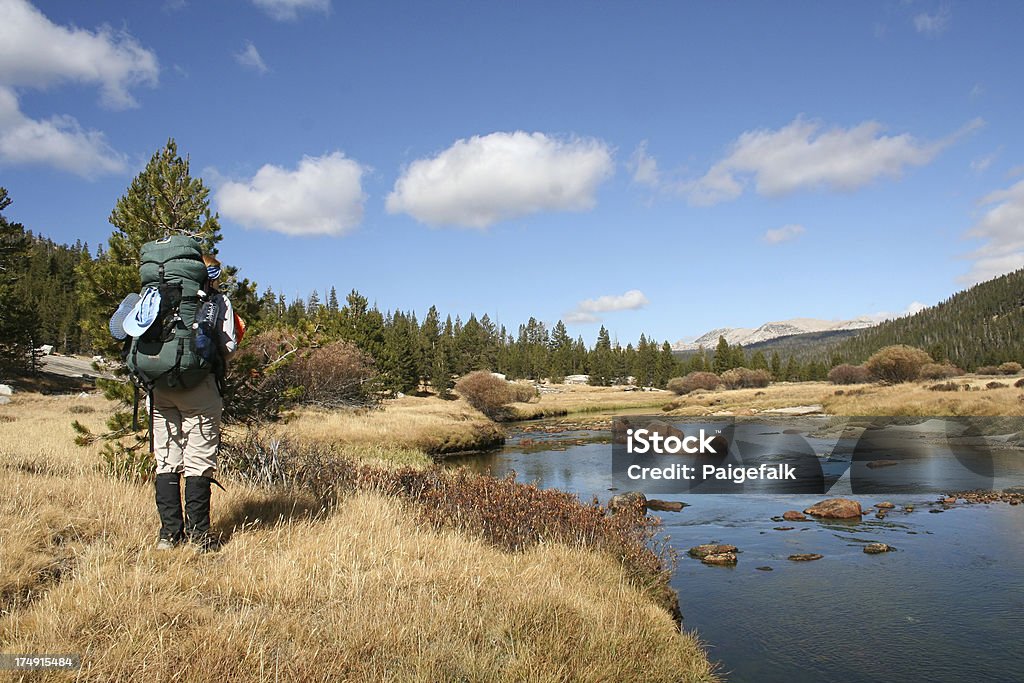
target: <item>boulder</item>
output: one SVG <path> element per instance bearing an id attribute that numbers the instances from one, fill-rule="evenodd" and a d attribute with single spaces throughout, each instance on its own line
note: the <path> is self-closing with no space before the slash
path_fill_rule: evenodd
<path id="1" fill-rule="evenodd" d="M 787 558 L 792 561 L 812 561 L 822 559 L 823 555 L 815 553 L 807 553 L 805 554 L 797 554 L 791 555 Z"/>
<path id="2" fill-rule="evenodd" d="M 642 514 L 646 514 L 647 498 L 642 492 L 634 491 L 624 493 L 615 495 L 610 499 L 607 508 L 613 513 L 617 513 L 621 511 L 630 511 Z"/>
<path id="3" fill-rule="evenodd" d="M 863 552 L 869 554 L 878 554 L 891 551 L 894 548 L 884 543 L 877 542 L 866 544 L 863 549 Z"/>
<path id="4" fill-rule="evenodd" d="M 737 555 L 733 552 L 728 552 L 724 553 L 710 554 L 701 558 L 701 560 L 704 564 L 715 565 L 733 565 L 737 564 Z"/>
<path id="5" fill-rule="evenodd" d="M 4 384 L 0 384 L 0 396 L 11 396 L 13 393 L 13 389 L 11 386 Z"/>
<path id="6" fill-rule="evenodd" d="M 822 501 L 804 510 L 804 513 L 818 517 L 836 519 L 845 519 L 860 518 L 862 512 L 860 504 L 856 501 L 843 498 L 835 498 Z"/>
<path id="7" fill-rule="evenodd" d="M 739 551 L 735 545 L 719 544 L 703 544 L 697 546 L 691 547 L 688 552 L 691 557 L 702 559 L 711 555 L 734 554 Z"/>
<path id="8" fill-rule="evenodd" d="M 672 512 L 679 512 L 689 504 L 677 501 L 667 501 L 656 499 L 649 499 L 647 502 L 647 509 L 650 510 Z"/>
<path id="9" fill-rule="evenodd" d="M 803 521 L 807 520 L 807 517 L 799 511 L 791 510 L 785 512 L 782 516 L 783 521 Z"/>
<path id="10" fill-rule="evenodd" d="M 875 504 L 874 508 L 885 509 L 892 509 L 896 507 L 893 503 L 889 502 L 883 502 Z"/>

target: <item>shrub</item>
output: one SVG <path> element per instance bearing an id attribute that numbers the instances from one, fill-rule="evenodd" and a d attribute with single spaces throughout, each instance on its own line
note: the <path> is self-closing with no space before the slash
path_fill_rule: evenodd
<path id="1" fill-rule="evenodd" d="M 67 412 L 74 414 L 87 414 L 95 412 L 95 407 L 80 404 L 70 405 Z"/>
<path id="2" fill-rule="evenodd" d="M 999 368 L 996 366 L 990 365 L 978 367 L 975 372 L 979 375 L 996 375 L 1001 374 Z"/>
<path id="3" fill-rule="evenodd" d="M 948 363 L 926 363 L 921 368 L 918 376 L 922 379 L 945 379 L 963 374 L 962 370 Z"/>
<path id="4" fill-rule="evenodd" d="M 506 405 L 515 402 L 526 402 L 536 397 L 537 393 L 534 387 L 522 384 L 512 383 L 494 376 L 491 372 L 482 370 L 470 373 L 459 379 L 455 386 L 456 392 L 461 396 L 472 406 L 492 419 L 499 419 L 504 417 Z"/>
<path id="5" fill-rule="evenodd" d="M 1024 388 L 1024 378 L 1018 380 L 1014 383 L 1014 387 L 1019 388 Z"/>
<path id="6" fill-rule="evenodd" d="M 961 389 L 961 385 L 955 382 L 947 382 L 933 385 L 929 387 L 929 390 L 934 391 L 958 391 Z M 967 385 L 968 390 L 970 385 Z"/>
<path id="7" fill-rule="evenodd" d="M 828 374 L 828 380 L 834 384 L 856 384 L 869 382 L 871 378 L 870 373 L 866 367 L 859 365 L 841 364 L 832 368 Z"/>
<path id="8" fill-rule="evenodd" d="M 313 349 L 295 333 L 289 330 L 275 329 L 246 337 L 243 345 L 230 364 L 225 389 L 225 420 L 254 422 L 275 418 L 282 409 L 298 404 L 317 405 L 327 407 L 357 407 L 374 405 L 378 400 L 376 374 L 372 358 L 349 342 L 338 341 Z"/>
<path id="9" fill-rule="evenodd" d="M 998 366 L 999 372 L 1005 375 L 1015 375 L 1022 371 L 1022 364 L 1015 362 L 1005 362 Z"/>
<path id="10" fill-rule="evenodd" d="M 994 381 L 986 383 L 986 389 L 991 389 L 989 390 L 995 389 L 1006 388 L 1010 385 Z"/>
<path id="11" fill-rule="evenodd" d="M 921 369 L 925 364 L 933 362 L 929 354 L 920 349 L 905 345 L 893 345 L 881 349 L 868 359 L 865 366 L 874 378 L 891 383 L 899 383 L 911 381 L 917 378 Z"/>
<path id="12" fill-rule="evenodd" d="M 679 395 L 683 395 L 698 390 L 710 391 L 716 389 L 721 382 L 719 376 L 714 373 L 708 372 L 692 372 L 683 377 L 679 377 L 669 380 L 668 389 Z"/>
<path id="13" fill-rule="evenodd" d="M 770 382 L 770 374 L 764 370 L 753 370 L 743 367 L 739 367 L 724 372 L 721 376 L 721 381 L 728 389 L 747 388 L 759 388 L 768 386 Z"/>

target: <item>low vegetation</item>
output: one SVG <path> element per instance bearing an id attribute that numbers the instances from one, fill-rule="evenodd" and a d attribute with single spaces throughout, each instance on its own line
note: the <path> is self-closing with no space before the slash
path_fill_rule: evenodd
<path id="1" fill-rule="evenodd" d="M 828 374 L 828 380 L 834 384 L 844 385 L 849 384 L 861 384 L 871 381 L 871 373 L 866 367 L 862 365 L 840 364 L 832 368 Z"/>
<path id="2" fill-rule="evenodd" d="M 865 362 L 865 366 L 873 378 L 885 382 L 898 383 L 911 381 L 917 379 L 923 366 L 934 361 L 928 353 L 920 349 L 905 345 L 893 345 L 881 349 L 875 353 Z"/>
<path id="3" fill-rule="evenodd" d="M 531 385 L 510 382 L 487 371 L 475 371 L 459 379 L 455 386 L 456 392 L 472 406 L 491 419 L 507 419 L 509 403 L 526 403 L 539 397 L 537 390 Z"/>
<path id="4" fill-rule="evenodd" d="M 689 372 L 685 377 L 679 377 L 671 379 L 668 384 L 668 389 L 678 395 L 684 395 L 699 389 L 708 390 L 708 391 L 716 389 L 722 382 L 721 378 L 715 373 L 702 371 Z"/>
<path id="5" fill-rule="evenodd" d="M 78 417 L 97 430 L 115 406 L 96 396 L 84 400 L 20 395 L 0 410 L 14 421 L 0 421 L 0 472 L 6 482 L 0 494 L 0 530 L 18 543 L 4 543 L 0 568 L 0 642 L 11 652 L 76 652 L 84 656 L 80 680 L 302 680 L 306 681 L 589 680 L 713 681 L 707 658 L 692 635 L 682 633 L 635 571 L 642 563 L 625 563 L 616 555 L 616 523 L 625 544 L 637 528 L 623 520 L 600 521 L 589 505 L 501 481 L 478 482 L 467 475 L 441 475 L 435 470 L 383 466 L 346 456 L 355 471 L 375 473 L 325 506 L 315 485 L 247 482 L 242 476 L 224 477 L 228 491 L 215 494 L 214 527 L 228 539 L 221 553 L 200 556 L 187 547 L 163 553 L 153 551 L 157 522 L 150 485 L 111 478 L 98 469 L 98 446 L 76 447 L 71 442 L 68 407 L 85 404 L 96 409 Z M 502 538 L 525 525 L 528 541 L 511 550 Z M 533 509 L 539 507 L 556 518 L 548 524 Z M 457 504 L 460 494 L 476 501 L 465 509 Z M 524 496 L 518 508 L 507 500 Z"/>

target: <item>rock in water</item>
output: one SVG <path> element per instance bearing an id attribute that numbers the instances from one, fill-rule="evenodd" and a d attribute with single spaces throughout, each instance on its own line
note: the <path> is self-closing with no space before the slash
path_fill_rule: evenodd
<path id="1" fill-rule="evenodd" d="M 860 518 L 862 513 L 860 504 L 856 501 L 843 498 L 835 498 L 822 501 L 804 510 L 804 513 L 823 518 L 842 519 Z"/>
<path id="2" fill-rule="evenodd" d="M 812 561 L 822 559 L 824 555 L 813 553 L 808 553 L 806 554 L 797 554 L 791 555 L 787 558 L 792 561 Z"/>
<path id="3" fill-rule="evenodd" d="M 782 516 L 783 520 L 788 521 L 804 521 L 807 519 L 805 515 L 798 511 L 792 510 L 790 511 L 786 511 Z"/>
<path id="4" fill-rule="evenodd" d="M 728 552 L 724 553 L 710 554 L 701 558 L 701 561 L 706 564 L 713 565 L 733 565 L 737 564 L 737 555 L 733 552 Z"/>
<path id="5" fill-rule="evenodd" d="M 881 509 L 891 509 L 896 508 L 894 504 L 886 501 L 886 502 L 877 503 L 874 507 Z"/>
<path id="6" fill-rule="evenodd" d="M 677 501 L 667 501 L 656 499 L 649 499 L 647 502 L 647 509 L 649 510 L 675 512 L 681 511 L 687 504 Z"/>
<path id="7" fill-rule="evenodd" d="M 631 511 L 646 514 L 647 502 L 646 496 L 643 493 L 635 491 L 614 495 L 610 500 L 607 507 L 613 513 L 617 513 L 623 511 Z"/>
<path id="8" fill-rule="evenodd" d="M 863 552 L 869 554 L 876 554 L 888 552 L 893 550 L 892 547 L 884 543 L 880 543 L 879 542 L 866 544 L 863 549 Z"/>
<path id="9" fill-rule="evenodd" d="M 737 546 L 724 544 L 702 544 L 689 549 L 688 553 L 695 558 L 702 559 L 710 555 L 730 554 L 729 553 L 735 554 L 738 550 Z"/>

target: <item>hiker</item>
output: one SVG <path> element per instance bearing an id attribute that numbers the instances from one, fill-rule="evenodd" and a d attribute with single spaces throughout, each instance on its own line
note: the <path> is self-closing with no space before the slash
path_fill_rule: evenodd
<path id="1" fill-rule="evenodd" d="M 204 551 L 217 549 L 219 543 L 210 533 L 211 487 L 216 470 L 223 402 L 221 388 L 226 362 L 234 352 L 237 344 L 233 312 L 229 299 L 219 291 L 221 264 L 214 256 L 203 255 L 207 276 L 206 289 L 207 299 L 206 310 L 212 311 L 213 333 L 213 367 L 198 384 L 190 388 L 157 384 L 153 387 L 151 408 L 154 454 L 156 461 L 156 503 L 161 522 L 158 550 L 171 549 L 185 539 Z M 182 509 L 181 481 L 184 474 L 184 509 Z M 205 310 L 200 307 L 199 318 Z"/>

